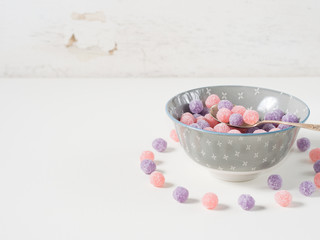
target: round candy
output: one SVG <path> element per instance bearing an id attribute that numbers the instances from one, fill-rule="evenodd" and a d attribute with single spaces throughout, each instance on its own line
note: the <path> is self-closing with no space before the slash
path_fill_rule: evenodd
<path id="1" fill-rule="evenodd" d="M 309 181 L 305 181 L 300 184 L 299 189 L 300 193 L 306 196 L 311 196 L 314 192 L 316 189 L 316 188 L 313 182 Z"/>
<path id="2" fill-rule="evenodd" d="M 229 121 L 229 119 L 231 115 L 232 114 L 230 110 L 226 108 L 223 108 L 219 109 L 216 115 L 217 119 L 221 122 L 228 123 Z"/>
<path id="3" fill-rule="evenodd" d="M 197 122 L 201 120 L 205 120 L 207 119 L 203 116 L 200 116 L 196 118 L 196 123 L 199 123 Z"/>
<path id="4" fill-rule="evenodd" d="M 275 120 L 280 121 L 282 116 L 278 115 L 280 114 L 275 111 L 271 111 L 273 112 L 269 112 L 265 114 L 264 119 L 265 120 Z"/>
<path id="5" fill-rule="evenodd" d="M 183 113 L 180 119 L 180 122 L 185 123 L 183 124 L 189 125 L 196 122 L 196 118 L 190 113 L 186 112 L 187 113 Z"/>
<path id="6" fill-rule="evenodd" d="M 273 124 L 269 123 L 266 124 L 265 123 L 262 129 L 266 131 L 267 132 L 271 131 L 270 130 L 275 128 L 275 126 Z"/>
<path id="7" fill-rule="evenodd" d="M 151 151 L 143 151 L 140 156 L 140 161 L 147 159 L 152 160 L 154 160 L 154 153 Z"/>
<path id="8" fill-rule="evenodd" d="M 219 123 L 216 119 L 215 120 L 211 114 L 206 114 L 204 117 L 207 122 L 209 123 L 211 128 L 212 128 Z"/>
<path id="9" fill-rule="evenodd" d="M 236 129 L 232 129 L 227 133 L 236 134 L 240 134 L 242 133 L 238 130 Z"/>
<path id="10" fill-rule="evenodd" d="M 200 113 L 203 109 L 203 104 L 201 100 L 194 100 L 189 103 L 189 108 L 192 113 Z"/>
<path id="11" fill-rule="evenodd" d="M 165 181 L 165 179 L 162 173 L 160 172 L 155 171 L 153 172 L 152 172 L 150 176 L 150 180 L 151 184 L 155 186 L 156 187 L 162 187 L 164 185 Z"/>
<path id="12" fill-rule="evenodd" d="M 207 108 L 211 108 L 214 105 L 218 104 L 220 101 L 220 100 L 219 96 L 218 96 L 214 94 L 210 94 L 212 95 L 208 96 L 205 102 L 205 104 Z"/>
<path id="13" fill-rule="evenodd" d="M 196 113 L 192 115 L 195 117 L 196 118 L 203 116 L 200 114 Z"/>
<path id="14" fill-rule="evenodd" d="M 213 128 L 209 127 L 207 127 L 202 130 L 213 131 L 214 131 Z"/>
<path id="15" fill-rule="evenodd" d="M 167 147 L 167 143 L 164 139 L 160 138 L 156 138 L 158 139 L 155 139 L 152 143 L 153 148 L 159 152 L 161 152 L 165 151 Z"/>
<path id="16" fill-rule="evenodd" d="M 262 129 L 258 129 L 253 132 L 254 134 L 261 133 L 265 133 L 266 131 Z"/>
<path id="17" fill-rule="evenodd" d="M 203 120 L 199 120 L 198 122 L 197 120 L 197 124 L 201 127 L 199 128 L 203 129 L 207 127 L 210 127 L 209 123 L 207 121 Z"/>
<path id="18" fill-rule="evenodd" d="M 283 207 L 287 207 L 291 202 L 292 201 L 292 197 L 290 193 L 289 192 L 285 190 L 280 190 L 282 191 L 278 191 L 275 195 L 275 200 L 279 205 Z"/>
<path id="19" fill-rule="evenodd" d="M 282 130 L 292 127 L 293 126 L 283 124 L 279 124 L 278 127 L 281 131 Z"/>
<path id="20" fill-rule="evenodd" d="M 316 149 L 312 149 L 309 153 L 309 156 L 312 162 L 317 162 L 315 161 L 320 160 L 320 148 L 314 148 Z"/>
<path id="21" fill-rule="evenodd" d="M 269 132 L 273 132 L 281 130 L 282 129 L 276 128 L 272 128 L 274 129 L 269 130 Z"/>
<path id="22" fill-rule="evenodd" d="M 297 145 L 298 149 L 302 152 L 304 152 L 309 149 L 311 144 L 309 139 L 304 137 L 305 138 L 301 138 L 297 140 Z"/>
<path id="23" fill-rule="evenodd" d="M 267 181 L 269 188 L 275 190 L 279 190 L 281 188 L 282 184 L 282 179 L 280 175 L 274 174 L 269 176 Z"/>
<path id="24" fill-rule="evenodd" d="M 281 119 L 284 115 L 285 114 L 282 110 L 278 109 L 276 109 L 272 112 L 276 112 L 274 113 L 278 114 L 279 118 L 280 121 Z"/>
<path id="25" fill-rule="evenodd" d="M 251 129 L 250 127 L 247 131 L 247 133 L 252 133 L 260 128 L 256 127 L 252 127 Z"/>
<path id="26" fill-rule="evenodd" d="M 203 116 L 209 113 L 209 109 L 206 107 L 204 107 L 202 111 L 199 113 Z"/>
<path id="27" fill-rule="evenodd" d="M 218 109 L 220 110 L 222 108 L 226 108 L 230 110 L 231 111 L 233 107 L 233 105 L 230 101 L 226 100 L 221 100 L 218 104 Z"/>
<path id="28" fill-rule="evenodd" d="M 226 133 L 230 131 L 231 130 L 229 126 L 227 124 L 223 123 L 220 123 L 216 125 L 213 129 L 215 132 Z"/>
<path id="29" fill-rule="evenodd" d="M 320 160 L 318 160 L 314 163 L 313 167 L 315 172 L 318 173 L 320 172 Z"/>
<path id="30" fill-rule="evenodd" d="M 241 114 L 237 113 L 234 113 L 230 115 L 229 119 L 229 123 L 234 126 L 241 126 L 243 123 L 243 118 Z"/>
<path id="31" fill-rule="evenodd" d="M 176 142 L 179 142 L 179 139 L 175 129 L 172 129 L 170 133 L 170 138 Z"/>
<path id="32" fill-rule="evenodd" d="M 294 114 L 291 114 L 289 113 L 285 115 L 280 119 L 285 122 L 290 122 L 297 123 L 299 122 L 299 118 Z"/>
<path id="33" fill-rule="evenodd" d="M 140 167 L 145 174 L 150 174 L 156 170 L 156 163 L 155 165 L 154 161 L 147 159 L 146 159 L 142 161 L 141 160 Z"/>
<path id="34" fill-rule="evenodd" d="M 235 106 L 231 109 L 232 114 L 233 113 L 237 113 L 242 115 L 243 117 L 243 115 L 246 110 L 246 108 L 240 105 L 237 105 Z"/>
<path id="35" fill-rule="evenodd" d="M 208 209 L 213 209 L 217 206 L 218 202 L 218 198 L 216 194 L 212 193 L 208 192 L 210 193 L 207 193 L 203 196 L 202 201 L 203 206 Z"/>
<path id="36" fill-rule="evenodd" d="M 173 198 L 177 201 L 181 203 L 185 202 L 188 199 L 189 193 L 187 189 L 183 187 L 179 186 L 173 191 Z"/>
<path id="37" fill-rule="evenodd" d="M 243 118 L 244 122 L 250 125 L 252 125 L 258 122 L 259 120 L 259 115 L 257 111 L 253 110 L 246 110 L 243 116 Z"/>
<path id="38" fill-rule="evenodd" d="M 316 187 L 320 188 L 320 172 L 316 174 L 314 178 L 314 182 L 316 186 Z"/>
<path id="39" fill-rule="evenodd" d="M 191 127 L 199 129 L 201 129 L 201 128 L 197 123 L 193 123 L 189 126 Z"/>
<path id="40" fill-rule="evenodd" d="M 244 210 L 248 210 L 252 209 L 255 205 L 255 201 L 253 197 L 251 195 L 247 194 L 243 194 L 239 196 L 238 203 Z"/>

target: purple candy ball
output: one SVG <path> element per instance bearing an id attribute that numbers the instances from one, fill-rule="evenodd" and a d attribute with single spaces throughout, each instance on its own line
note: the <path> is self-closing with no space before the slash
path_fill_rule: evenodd
<path id="1" fill-rule="evenodd" d="M 284 115 L 281 120 L 286 122 L 290 122 L 297 123 L 299 122 L 299 118 L 294 114 L 293 114 L 287 113 L 289 114 Z"/>
<path id="2" fill-rule="evenodd" d="M 203 104 L 201 100 L 194 100 L 189 103 L 189 108 L 192 113 L 200 113 L 203 109 L 203 107 L 204 109 Z"/>
<path id="3" fill-rule="evenodd" d="M 167 143 L 164 139 L 160 138 L 156 138 L 158 139 L 155 139 L 152 143 L 153 148 L 159 152 L 161 152 L 165 151 L 167 147 Z"/>
<path id="4" fill-rule="evenodd" d="M 154 161 L 147 159 L 143 160 L 140 164 L 140 167 L 145 174 L 150 174 L 156 170 L 156 163 L 155 165 Z"/>
<path id="5" fill-rule="evenodd" d="M 196 118 L 197 118 L 203 115 L 197 113 L 192 115 Z"/>
<path id="6" fill-rule="evenodd" d="M 297 145 L 298 149 L 302 152 L 304 152 L 309 149 L 311 144 L 309 139 L 307 138 L 301 138 L 297 140 Z"/>
<path id="7" fill-rule="evenodd" d="M 274 190 L 279 190 L 281 188 L 282 184 L 282 179 L 280 175 L 278 175 L 274 174 L 269 176 L 267 181 L 268 183 L 269 188 L 273 189 Z"/>
<path id="8" fill-rule="evenodd" d="M 272 124 L 270 123 L 266 123 L 268 124 L 264 124 L 262 128 L 264 130 L 267 132 L 268 132 L 272 129 L 276 127 Z"/>
<path id="9" fill-rule="evenodd" d="M 192 127 L 197 128 L 199 129 L 202 129 L 198 123 L 193 123 L 188 126 Z"/>
<path id="10" fill-rule="evenodd" d="M 283 124 L 279 124 L 278 127 L 280 130 L 286 129 L 291 127 L 291 126 Z"/>
<path id="11" fill-rule="evenodd" d="M 320 172 L 320 160 L 318 160 L 314 163 L 313 167 L 315 172 L 318 173 Z"/>
<path id="12" fill-rule="evenodd" d="M 313 182 L 309 181 L 305 181 L 300 184 L 299 189 L 300 193 L 306 196 L 310 196 L 315 192 L 316 188 Z"/>
<path id="13" fill-rule="evenodd" d="M 243 123 L 243 118 L 241 114 L 235 113 L 233 114 L 231 114 L 229 118 L 229 123 L 232 125 L 237 126 L 241 126 Z"/>
<path id="14" fill-rule="evenodd" d="M 226 108 L 230 110 L 231 111 L 233 107 L 233 104 L 228 100 L 221 100 L 218 104 L 218 109 L 220 110 L 222 108 Z"/>
<path id="15" fill-rule="evenodd" d="M 239 196 L 238 203 L 244 210 L 248 210 L 252 209 L 255 205 L 255 201 L 253 197 L 251 195 L 247 194 L 243 194 Z"/>
<path id="16" fill-rule="evenodd" d="M 183 187 L 179 186 L 173 191 L 173 198 L 177 201 L 181 203 L 185 202 L 188 199 L 189 193 L 187 189 Z"/>
<path id="17" fill-rule="evenodd" d="M 265 114 L 264 119 L 267 120 L 275 120 L 280 121 L 282 116 L 280 116 L 277 112 L 273 111 L 271 112 L 269 112 Z"/>
<path id="18" fill-rule="evenodd" d="M 249 128 L 246 133 L 253 133 L 254 131 L 260 129 L 257 127 L 251 127 L 253 128 Z"/>
<path id="19" fill-rule="evenodd" d="M 277 113 L 279 116 L 279 121 L 285 114 L 282 110 L 278 109 L 275 109 L 273 112 Z"/>
<path id="20" fill-rule="evenodd" d="M 204 116 L 209 113 L 209 109 L 206 107 L 204 107 L 202 111 L 201 110 L 200 115 Z"/>
<path id="21" fill-rule="evenodd" d="M 203 120 L 199 120 L 198 122 L 197 120 L 197 124 L 201 127 L 199 128 L 203 129 L 207 127 L 210 127 L 210 125 L 207 121 Z"/>

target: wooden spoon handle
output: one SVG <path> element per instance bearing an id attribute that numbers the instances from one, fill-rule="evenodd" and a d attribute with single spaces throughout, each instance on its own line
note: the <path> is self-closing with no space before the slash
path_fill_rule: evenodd
<path id="1" fill-rule="evenodd" d="M 265 120 L 260 123 L 271 123 L 282 124 L 294 126 L 302 128 L 310 129 L 311 130 L 320 131 L 320 125 L 318 124 L 313 124 L 297 123 L 288 122 L 278 121 L 269 120 Z"/>

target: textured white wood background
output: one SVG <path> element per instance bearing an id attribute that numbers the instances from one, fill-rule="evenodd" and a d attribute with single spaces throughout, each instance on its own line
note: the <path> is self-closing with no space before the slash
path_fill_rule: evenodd
<path id="1" fill-rule="evenodd" d="M 0 77 L 167 77 L 219 77 L 230 76 L 245 77 L 249 76 L 260 77 L 320 76 L 320 2 L 316 0 L 199 0 L 195 1 L 181 0 L 93 0 L 89 1 L 79 0 L 44 0 L 0 0 Z M 109 37 L 107 45 L 117 41 L 118 49 L 112 56 L 98 48 L 80 49 L 75 47 L 65 48 L 65 41 L 68 28 L 72 25 L 70 16 L 72 12 L 94 12 L 102 11 L 106 14 L 105 31 Z"/>

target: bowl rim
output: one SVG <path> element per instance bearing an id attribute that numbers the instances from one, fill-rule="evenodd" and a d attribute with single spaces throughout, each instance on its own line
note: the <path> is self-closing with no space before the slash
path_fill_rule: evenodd
<path id="1" fill-rule="evenodd" d="M 214 87 L 239 87 L 258 88 L 264 90 L 270 91 L 291 97 L 301 102 L 306 106 L 307 110 L 307 116 L 299 123 L 304 123 L 309 118 L 310 114 L 310 110 L 307 104 L 299 98 L 297 97 L 284 92 L 272 89 L 261 87 L 254 86 L 238 85 L 216 85 L 214 86 L 208 86 L 196 88 L 184 91 L 177 94 L 169 99 L 166 104 L 165 107 L 166 114 L 170 117 L 173 122 L 180 125 L 196 131 L 203 132 L 216 135 L 233 136 L 244 136 L 242 137 L 250 136 L 254 136 L 272 134 L 276 134 L 282 132 L 284 132 L 297 127 L 293 126 L 292 126 L 288 128 L 276 131 L 271 132 L 257 133 L 244 133 L 246 134 L 240 133 L 241 134 L 235 133 L 237 134 L 231 133 L 223 133 L 205 130 L 203 129 L 198 129 L 190 126 L 179 121 L 170 114 L 168 108 L 169 103 L 175 98 L 179 95 L 188 92 L 203 89 Z"/>

